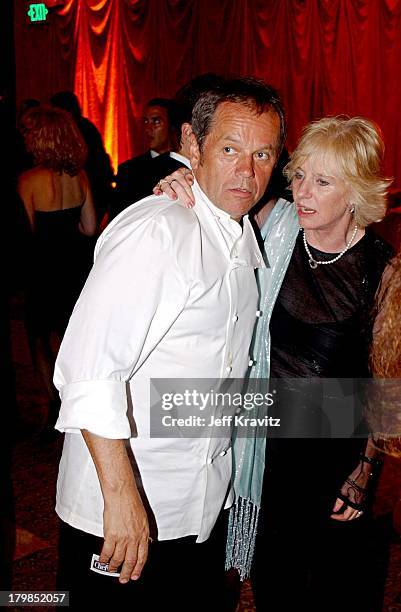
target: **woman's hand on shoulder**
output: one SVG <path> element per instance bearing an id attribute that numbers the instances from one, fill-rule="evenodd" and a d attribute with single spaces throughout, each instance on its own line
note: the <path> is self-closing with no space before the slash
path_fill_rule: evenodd
<path id="1" fill-rule="evenodd" d="M 192 186 L 194 182 L 194 177 L 192 171 L 187 168 L 180 168 L 173 173 L 160 180 L 154 188 L 152 192 L 156 195 L 160 195 L 164 194 L 171 199 L 180 199 L 187 208 L 191 208 L 195 205 L 194 194 L 193 196 Z"/>

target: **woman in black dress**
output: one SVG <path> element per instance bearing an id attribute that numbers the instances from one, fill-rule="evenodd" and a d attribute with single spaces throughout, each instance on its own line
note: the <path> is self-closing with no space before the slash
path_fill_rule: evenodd
<path id="1" fill-rule="evenodd" d="M 372 335 L 374 297 L 384 269 L 391 255 L 391 248 L 367 227 L 385 215 L 387 182 L 380 174 L 383 146 L 377 127 L 365 119 L 326 118 L 308 125 L 285 171 L 291 183 L 300 229 L 270 320 L 270 376 L 280 384 L 274 412 L 282 421 L 281 439 L 267 439 L 262 501 L 253 575 L 253 584 L 257 609 L 278 612 L 301 608 L 313 611 L 381 612 L 386 552 L 372 516 L 372 494 L 380 463 L 374 446 L 363 430 L 340 428 L 339 438 L 332 438 L 331 434 L 339 424 L 341 409 L 355 406 L 351 399 L 362 379 L 369 377 L 369 347 Z M 321 379 L 337 380 L 338 386 L 325 387 Z M 324 420 L 329 413 L 335 421 Z"/>
<path id="2" fill-rule="evenodd" d="M 331 433 L 338 428 L 340 411 L 350 406 L 352 421 L 357 382 L 370 376 L 368 356 L 372 333 L 374 296 L 392 249 L 367 227 L 385 216 L 387 191 L 390 181 L 380 175 L 384 146 L 377 126 L 363 118 L 331 117 L 309 124 L 284 171 L 292 185 L 294 203 L 277 200 L 261 230 L 266 252 L 271 260 L 271 284 L 261 282 L 262 337 L 257 332 L 255 348 L 258 377 L 270 377 L 279 382 L 273 417 L 281 418 L 279 438 L 267 440 L 261 509 L 252 578 L 257 611 L 288 612 L 300 609 L 316 612 L 380 612 L 385 572 L 385 552 L 372 517 L 372 494 L 380 466 L 377 451 L 364 429 L 341 427 L 337 439 Z M 178 171 L 158 184 L 154 193 L 164 192 L 185 202 L 191 199 L 191 175 Z M 289 257 L 278 258 L 269 246 L 272 236 Z M 255 462 L 257 477 L 251 476 L 254 490 L 260 477 L 260 462 Z M 268 323 L 275 291 L 278 295 Z M 337 381 L 337 385 L 325 386 L 324 381 Z"/>
<path id="3" fill-rule="evenodd" d="M 31 259 L 28 263 L 29 267 L 26 306 L 27 326 L 34 362 L 42 378 L 49 400 L 49 413 L 48 426 L 52 425 L 57 416 L 58 396 L 52 381 L 54 365 L 54 355 L 66 327 L 70 315 L 89 271 L 91 256 L 87 237 L 95 235 L 96 229 L 96 217 L 89 183 L 83 168 L 86 157 L 86 146 L 75 123 L 69 113 L 52 107 L 40 106 L 29 110 L 24 117 L 25 132 L 24 137 L 27 150 L 33 157 L 34 167 L 20 175 L 18 182 L 18 192 L 26 211 L 32 231 Z"/>

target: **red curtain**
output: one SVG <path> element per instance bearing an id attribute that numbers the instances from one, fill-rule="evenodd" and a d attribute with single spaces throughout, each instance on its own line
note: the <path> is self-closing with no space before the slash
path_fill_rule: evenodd
<path id="1" fill-rule="evenodd" d="M 60 89 L 72 89 L 78 95 L 84 114 L 96 124 L 103 136 L 115 167 L 124 160 L 144 150 L 140 120 L 143 104 L 154 96 L 172 96 L 178 88 L 194 76 L 203 72 L 240 73 L 263 77 L 280 90 L 287 110 L 289 128 L 288 147 L 293 148 L 303 126 L 310 120 L 331 114 L 363 115 L 376 121 L 382 128 L 386 145 L 386 173 L 396 178 L 395 186 L 401 187 L 399 168 L 401 164 L 401 133 L 399 109 L 401 105 L 401 79 L 397 76 L 401 60 L 401 0 L 48 0 L 49 16 L 47 25 L 30 25 L 25 14 L 29 3 L 19 0 L 16 4 L 16 34 L 17 100 L 34 96 L 44 100 Z"/>

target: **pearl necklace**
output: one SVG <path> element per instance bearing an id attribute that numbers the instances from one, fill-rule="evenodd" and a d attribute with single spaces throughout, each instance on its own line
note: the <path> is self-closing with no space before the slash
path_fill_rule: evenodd
<path id="1" fill-rule="evenodd" d="M 309 258 L 309 264 L 312 269 L 316 269 L 318 265 L 326 265 L 334 263 L 340 259 L 350 248 L 355 238 L 358 228 L 357 224 L 356 224 L 353 232 L 351 237 L 344 250 L 340 253 L 334 258 L 330 260 L 324 261 L 318 261 L 314 259 L 309 249 L 306 239 L 305 235 L 305 231 L 302 227 L 303 235 L 303 241 L 306 252 Z"/>

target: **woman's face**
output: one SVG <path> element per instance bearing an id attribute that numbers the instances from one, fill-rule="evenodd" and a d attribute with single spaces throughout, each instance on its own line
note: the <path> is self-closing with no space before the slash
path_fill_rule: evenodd
<path id="1" fill-rule="evenodd" d="M 340 178 L 335 169 L 335 165 L 325 156 L 314 155 L 305 159 L 300 166 L 296 168 L 292 181 L 292 190 L 300 225 L 306 230 L 328 230 L 337 228 L 342 230 L 344 225 L 348 226 L 350 217 L 349 210 L 349 190 L 344 180 Z"/>

